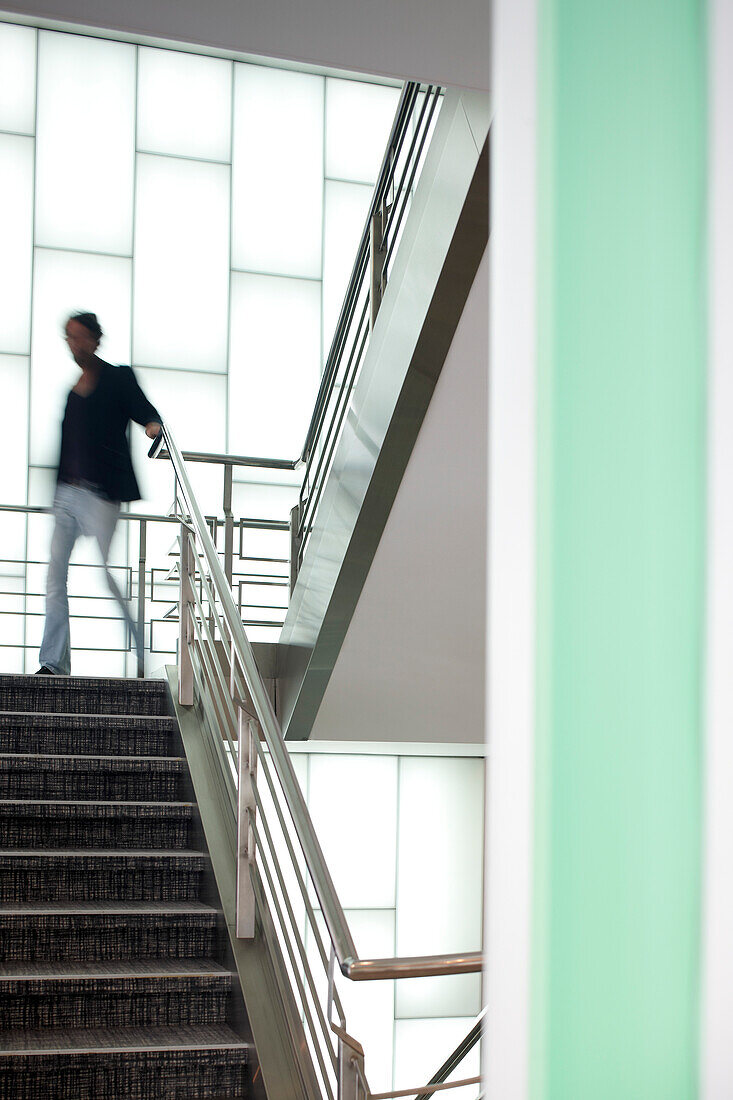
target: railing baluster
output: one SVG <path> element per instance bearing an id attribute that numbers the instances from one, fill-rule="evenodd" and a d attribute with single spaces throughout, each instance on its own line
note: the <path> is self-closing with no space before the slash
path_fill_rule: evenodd
<path id="1" fill-rule="evenodd" d="M 144 677 L 144 656 L 145 608 L 145 582 L 146 572 L 147 520 L 141 519 L 139 525 L 139 552 L 138 575 L 138 603 L 137 626 L 139 644 L 140 648 L 137 653 L 137 677 Z M 151 626 L 151 648 L 152 646 L 152 624 Z"/>
<path id="2" fill-rule="evenodd" d="M 180 529 L 180 546 L 181 550 L 180 563 L 179 640 L 179 704 L 189 706 L 193 705 L 193 671 L 189 647 L 192 633 L 190 619 L 192 612 L 191 557 L 190 534 L 183 523 Z"/>
<path id="3" fill-rule="evenodd" d="M 238 836 L 236 934 L 238 938 L 253 939 L 255 934 L 255 900 L 251 871 L 254 860 L 254 836 L 250 821 L 256 810 L 253 790 L 254 767 L 251 763 L 252 753 L 252 734 L 250 728 L 251 719 L 246 720 L 241 704 L 238 708 L 238 820 L 237 824 Z"/>
<path id="4" fill-rule="evenodd" d="M 231 464 L 226 464 L 224 468 L 224 483 L 223 502 L 224 524 L 224 571 L 230 586 L 232 586 L 233 566 L 234 523 L 232 511 L 232 484 L 233 468 Z"/>

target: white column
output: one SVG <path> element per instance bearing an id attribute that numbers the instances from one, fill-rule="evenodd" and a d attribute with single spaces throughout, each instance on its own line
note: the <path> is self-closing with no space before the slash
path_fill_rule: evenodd
<path id="1" fill-rule="evenodd" d="M 487 898 L 488 1019 L 484 1069 L 487 1095 L 505 1100 L 525 1100 L 529 1093 L 530 967 L 532 888 L 535 684 L 536 308 L 536 51 L 537 17 L 535 0 L 495 0 L 493 30 L 493 70 L 494 118 L 491 137 L 492 197 L 490 254 L 489 455 L 488 703 Z"/>

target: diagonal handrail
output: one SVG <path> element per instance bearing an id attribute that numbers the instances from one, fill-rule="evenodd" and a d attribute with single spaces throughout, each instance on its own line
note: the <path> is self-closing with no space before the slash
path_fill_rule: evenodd
<path id="1" fill-rule="evenodd" d="M 183 458 L 168 426 L 162 430 L 191 526 L 203 551 L 211 585 L 225 622 L 233 650 L 243 672 L 246 685 L 292 820 L 342 974 L 352 980 L 371 980 L 469 973 L 481 971 L 483 961 L 481 952 L 377 959 L 360 959 L 347 921 L 333 883 L 276 716 L 237 610 L 217 552 L 195 496 Z"/>
<path id="2" fill-rule="evenodd" d="M 352 395 L 364 361 L 371 331 L 387 284 L 389 266 L 400 237 L 400 231 L 443 91 L 440 86 L 409 81 L 404 85 L 358 247 L 350 278 L 332 339 L 316 401 L 300 459 L 305 468 L 296 516 L 297 528 L 295 571 L 300 567 L 346 419 Z"/>
<path id="3" fill-rule="evenodd" d="M 397 140 L 413 108 L 420 85 L 413 82 L 407 82 L 403 87 L 386 147 L 366 221 L 335 330 L 330 350 L 313 412 L 300 457 L 303 463 L 308 460 L 321 427 L 342 349 L 342 344 L 354 305 L 357 290 L 362 278 L 369 251 L 369 226 L 384 197 L 392 158 Z"/>

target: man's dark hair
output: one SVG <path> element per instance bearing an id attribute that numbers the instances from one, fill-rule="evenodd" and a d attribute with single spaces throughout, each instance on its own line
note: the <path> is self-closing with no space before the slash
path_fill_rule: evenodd
<path id="1" fill-rule="evenodd" d="M 81 324 L 90 332 L 97 341 L 101 340 L 103 336 L 103 331 L 98 321 L 96 314 L 91 312 L 78 312 L 69 316 L 67 323 L 72 320 Z"/>

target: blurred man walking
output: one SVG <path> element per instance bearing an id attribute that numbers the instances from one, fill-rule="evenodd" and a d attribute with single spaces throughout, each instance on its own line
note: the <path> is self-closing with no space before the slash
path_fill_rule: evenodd
<path id="1" fill-rule="evenodd" d="M 69 675 L 71 669 L 69 613 L 67 589 L 68 564 L 77 537 L 91 536 L 97 543 L 105 569 L 107 583 L 135 639 L 139 675 L 143 675 L 144 643 L 133 621 L 126 602 L 106 563 L 121 503 L 141 498 L 132 464 L 126 432 L 130 419 L 143 426 L 151 439 L 161 431 L 161 417 L 143 393 L 130 366 L 113 366 L 96 355 L 103 333 L 95 313 L 75 313 L 66 321 L 65 337 L 70 351 L 82 374 L 68 396 L 62 426 L 61 447 L 54 507 L 55 522 L 48 571 L 45 630 L 40 651 L 41 675 Z"/>

